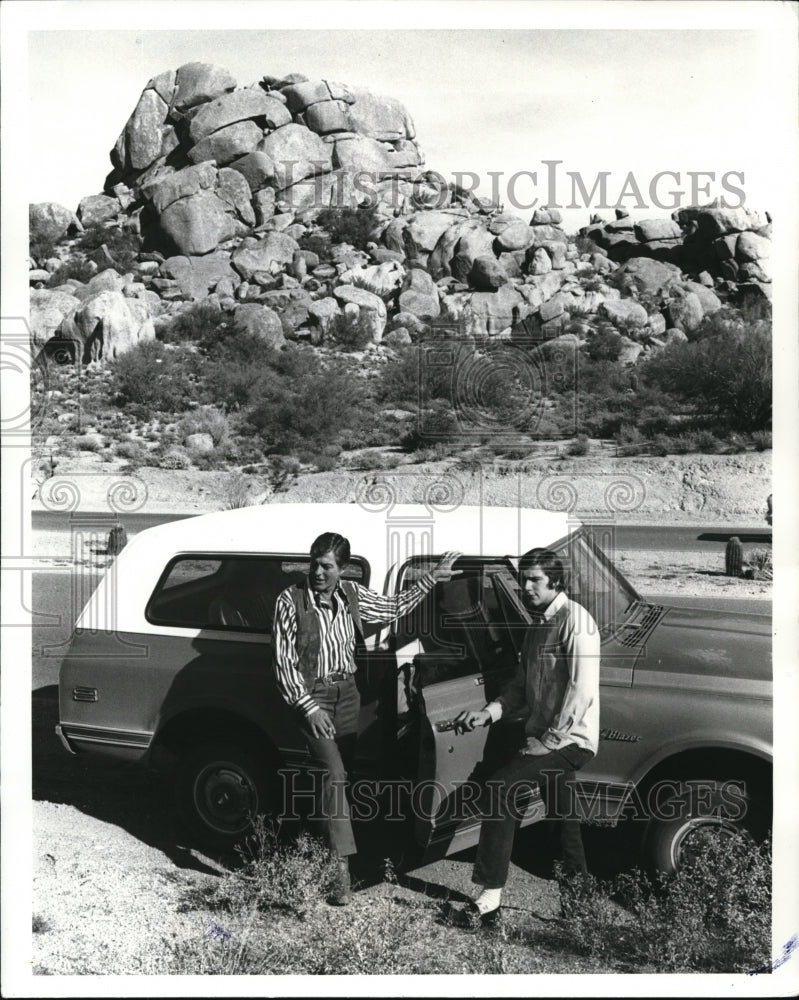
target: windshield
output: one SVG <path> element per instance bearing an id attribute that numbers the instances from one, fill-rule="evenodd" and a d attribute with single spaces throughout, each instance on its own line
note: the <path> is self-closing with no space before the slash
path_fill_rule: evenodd
<path id="1" fill-rule="evenodd" d="M 640 596 L 599 548 L 589 528 L 585 527 L 551 548 L 563 560 L 569 575 L 567 591 L 570 598 L 585 607 L 597 623 L 600 632 L 604 635 L 614 631 L 613 626 L 624 620 L 635 605 L 642 601 Z"/>

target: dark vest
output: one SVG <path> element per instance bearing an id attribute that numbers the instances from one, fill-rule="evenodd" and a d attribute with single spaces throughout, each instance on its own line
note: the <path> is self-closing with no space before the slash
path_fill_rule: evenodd
<path id="1" fill-rule="evenodd" d="M 288 589 L 295 607 L 297 625 L 296 644 L 299 671 L 309 691 L 317 675 L 317 665 L 321 639 L 318 619 L 313 607 L 314 596 L 305 584 L 296 584 Z M 356 649 L 363 640 L 363 632 L 356 586 L 351 581 L 341 581 L 340 586 L 343 593 L 345 606 L 352 618 L 355 628 Z"/>

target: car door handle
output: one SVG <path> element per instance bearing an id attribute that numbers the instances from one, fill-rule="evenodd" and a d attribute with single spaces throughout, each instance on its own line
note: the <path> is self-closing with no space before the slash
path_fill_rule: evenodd
<path id="1" fill-rule="evenodd" d="M 456 726 L 456 719 L 451 719 L 449 720 L 445 720 L 435 723 L 435 728 L 437 732 L 442 733 L 455 730 Z"/>

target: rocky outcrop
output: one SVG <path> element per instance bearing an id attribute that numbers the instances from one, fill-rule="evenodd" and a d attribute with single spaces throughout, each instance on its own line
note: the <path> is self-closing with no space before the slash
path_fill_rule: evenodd
<path id="1" fill-rule="evenodd" d="M 124 296 L 121 291 L 103 290 L 86 298 L 72 315 L 66 317 L 60 325 L 56 338 L 48 342 L 48 346 L 56 341 L 71 350 L 78 359 L 85 363 L 102 359 L 114 359 L 136 344 L 155 338 L 155 332 L 147 303 L 142 300 Z"/>
<path id="2" fill-rule="evenodd" d="M 67 235 L 71 235 L 83 231 L 83 226 L 76 214 L 67 208 L 55 202 L 44 202 L 29 205 L 29 228 L 31 240 L 42 239 L 57 241 Z"/>

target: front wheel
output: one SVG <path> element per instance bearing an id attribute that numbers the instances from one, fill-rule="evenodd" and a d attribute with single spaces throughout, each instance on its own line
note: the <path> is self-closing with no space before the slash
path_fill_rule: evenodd
<path id="1" fill-rule="evenodd" d="M 695 860 L 708 842 L 715 838 L 732 838 L 736 835 L 743 835 L 752 841 L 765 835 L 771 823 L 764 804 L 741 792 L 732 798 L 726 793 L 724 783 L 716 781 L 700 801 L 691 786 L 708 788 L 707 783 L 686 782 L 683 790 L 661 804 L 666 815 L 653 816 L 650 820 L 644 844 L 646 859 L 653 869 L 668 874 L 675 874 L 686 864 Z"/>
<path id="2" fill-rule="evenodd" d="M 192 833 L 205 843 L 229 848 L 244 838 L 251 831 L 256 815 L 270 810 L 264 764 L 246 748 L 231 742 L 220 742 L 206 746 L 198 745 L 191 748 L 180 760 L 176 773 L 176 800 L 181 817 Z"/>

